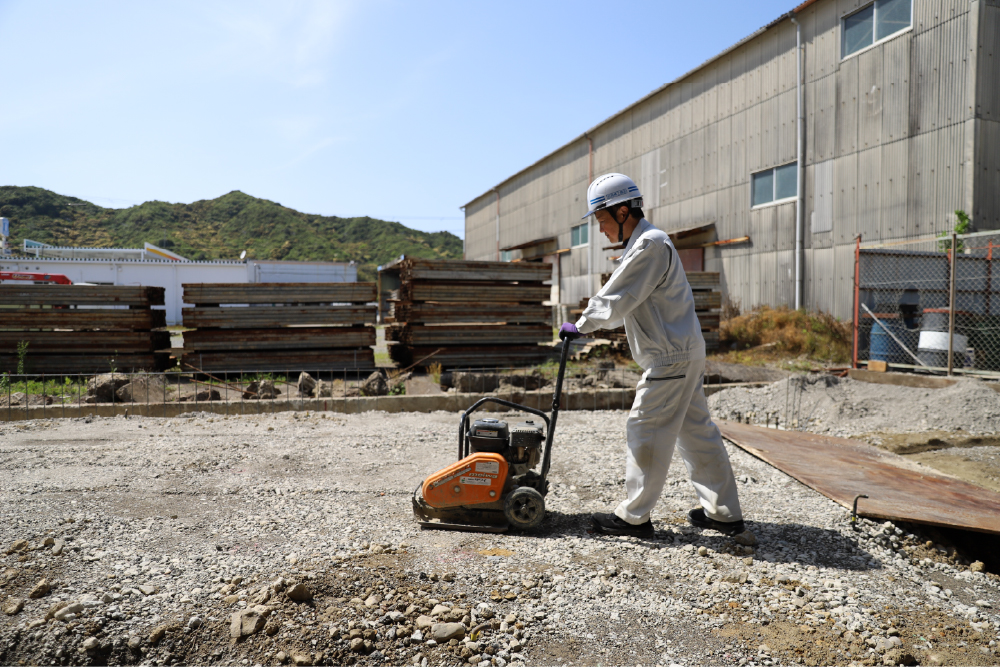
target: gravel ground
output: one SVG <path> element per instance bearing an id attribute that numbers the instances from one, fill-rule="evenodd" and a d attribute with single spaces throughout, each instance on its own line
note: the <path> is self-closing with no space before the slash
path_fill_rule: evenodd
<path id="1" fill-rule="evenodd" d="M 736 539 L 689 528 L 683 518 L 696 499 L 679 460 L 654 516 L 655 539 L 613 538 L 588 534 L 588 513 L 612 508 L 623 495 L 623 412 L 565 412 L 559 419 L 546 521 L 536 533 L 500 535 L 421 531 L 412 518 L 409 495 L 422 478 L 453 460 L 458 416 L 452 413 L 351 415 L 283 413 L 270 416 L 49 420 L 0 425 L 0 664 L 484 664 L 488 665 L 729 664 L 997 664 L 998 578 L 906 526 L 866 522 L 855 532 L 844 509 L 739 449 L 730 448 L 750 531 Z"/>

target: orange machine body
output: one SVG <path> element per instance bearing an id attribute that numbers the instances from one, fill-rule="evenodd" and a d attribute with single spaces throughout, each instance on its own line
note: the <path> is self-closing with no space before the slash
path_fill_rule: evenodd
<path id="1" fill-rule="evenodd" d="M 490 503 L 499 501 L 507 478 L 508 465 L 505 459 L 498 453 L 479 452 L 471 455 L 435 473 L 426 479 L 422 488 L 423 500 L 432 507 L 441 508 Z"/>

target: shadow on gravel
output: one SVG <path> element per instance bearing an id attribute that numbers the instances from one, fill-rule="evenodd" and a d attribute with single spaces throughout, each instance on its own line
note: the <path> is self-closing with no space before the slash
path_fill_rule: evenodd
<path id="1" fill-rule="evenodd" d="M 794 523 L 776 523 L 756 521 L 748 521 L 748 529 L 754 533 L 757 539 L 757 552 L 755 557 L 778 562 L 853 570 L 877 570 L 883 568 L 868 552 L 860 548 L 856 542 L 837 531 Z"/>
<path id="2" fill-rule="evenodd" d="M 802 524 L 747 521 L 747 527 L 757 538 L 754 559 L 774 562 L 862 571 L 883 569 L 881 565 L 866 551 L 858 547 L 856 542 L 836 531 Z M 652 538 L 636 538 L 636 544 L 644 544 L 652 548 L 679 547 L 689 544 L 703 545 L 717 552 L 735 552 L 737 545 L 733 539 L 711 530 L 700 531 L 686 525 L 679 525 L 679 534 L 657 529 Z M 523 537 L 542 539 L 558 539 L 566 537 L 588 537 L 617 539 L 613 536 L 603 536 L 590 533 L 591 518 L 590 512 L 574 513 L 548 512 L 545 520 L 539 529 L 529 532 L 510 532 Z M 662 526 L 663 522 L 653 523 Z"/>

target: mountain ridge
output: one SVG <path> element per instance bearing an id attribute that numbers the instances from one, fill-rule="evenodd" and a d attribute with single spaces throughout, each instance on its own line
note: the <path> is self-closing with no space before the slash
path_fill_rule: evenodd
<path id="1" fill-rule="evenodd" d="M 375 280 L 376 267 L 404 255 L 432 259 L 462 259 L 462 240 L 449 232 L 421 232 L 398 223 L 365 216 L 348 218 L 305 213 L 235 190 L 217 198 L 184 204 L 154 200 L 123 209 L 105 208 L 87 201 L 33 186 L 0 186 L 0 215 L 11 220 L 11 247 L 20 247 L 24 238 L 53 245 L 99 247 L 142 247 L 144 242 L 168 248 L 192 260 L 237 259 L 244 249 L 250 259 L 314 261 L 356 261 L 359 280 Z"/>

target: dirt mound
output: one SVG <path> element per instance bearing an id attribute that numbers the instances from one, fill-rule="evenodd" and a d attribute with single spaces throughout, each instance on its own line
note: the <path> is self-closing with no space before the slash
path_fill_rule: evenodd
<path id="1" fill-rule="evenodd" d="M 737 415 L 750 416 L 751 421 L 764 423 L 766 416 L 778 415 L 782 424 L 796 424 L 811 431 L 848 437 L 879 432 L 917 432 L 931 429 L 950 432 L 963 431 L 973 434 L 992 434 L 1000 431 L 1000 395 L 982 381 L 971 379 L 960 379 L 953 386 L 942 389 L 914 388 L 875 384 L 823 375 L 797 375 L 761 388 L 732 388 L 711 395 L 709 404 L 716 418 L 733 419 Z"/>

